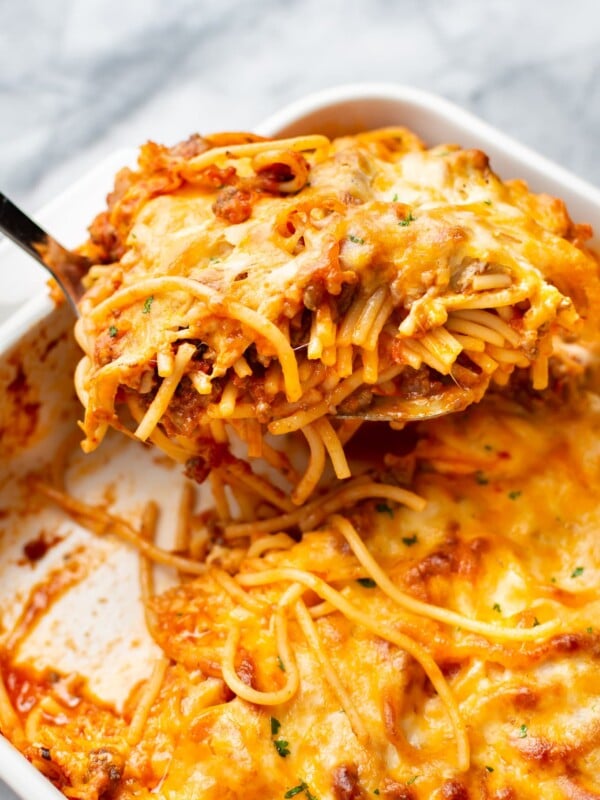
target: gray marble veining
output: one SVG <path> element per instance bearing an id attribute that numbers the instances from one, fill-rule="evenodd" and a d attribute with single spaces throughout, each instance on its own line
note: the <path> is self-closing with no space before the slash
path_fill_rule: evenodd
<path id="1" fill-rule="evenodd" d="M 0 187 L 29 210 L 37 208 L 116 148 L 138 144 L 149 138 L 172 143 L 196 130 L 249 128 L 276 108 L 313 90 L 352 81 L 383 80 L 418 86 L 448 97 L 590 181 L 600 185 L 600 2 L 591 0 L 419 0 L 163 0 L 4 0 L 0 5 Z M 0 307 L 5 276 L 0 272 Z M 0 787 L 0 800 L 13 796 Z"/>

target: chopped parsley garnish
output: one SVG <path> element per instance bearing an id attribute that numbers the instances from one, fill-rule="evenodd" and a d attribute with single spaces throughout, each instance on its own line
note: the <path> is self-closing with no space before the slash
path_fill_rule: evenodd
<path id="1" fill-rule="evenodd" d="M 118 329 L 115 325 L 111 325 L 108 330 L 108 333 L 111 338 L 115 338 L 118 334 Z"/>
<path id="2" fill-rule="evenodd" d="M 359 244 L 364 244 L 364 239 L 361 238 L 354 235 L 349 235 L 349 240 L 354 243 Z"/>
<path id="3" fill-rule="evenodd" d="M 575 568 L 571 574 L 571 578 L 575 578 L 580 576 L 583 574 L 584 570 L 583 566 L 579 566 Z"/>
<path id="4" fill-rule="evenodd" d="M 590 626 L 586 628 L 586 632 L 589 634 L 592 634 L 593 632 L 593 628 L 594 627 Z"/>
<path id="5" fill-rule="evenodd" d="M 413 536 L 407 537 L 402 537 L 402 541 L 405 545 L 409 547 L 417 543 L 418 539 L 416 534 L 411 535 Z"/>
<path id="6" fill-rule="evenodd" d="M 493 610 L 499 613 L 501 613 L 501 608 L 500 604 L 496 602 L 493 606 Z"/>
<path id="7" fill-rule="evenodd" d="M 474 476 L 477 484 L 482 485 L 486 485 L 489 483 L 489 479 L 486 476 L 482 471 L 478 470 L 479 471 L 476 471 Z"/>
<path id="8" fill-rule="evenodd" d="M 303 782 L 298 785 L 286 791 L 284 798 L 288 800 L 304 791 L 307 800 L 318 800 L 310 791 L 306 783 Z"/>
<path id="9" fill-rule="evenodd" d="M 281 671 L 285 672 L 286 670 L 285 666 L 280 656 L 279 655 L 277 659 L 278 663 L 278 666 Z"/>
<path id="10" fill-rule="evenodd" d="M 538 617 L 534 617 L 533 627 L 535 627 L 541 625 L 540 621 L 536 618 Z"/>
<path id="11" fill-rule="evenodd" d="M 376 583 L 372 578 L 361 578 L 357 579 L 357 583 L 366 588 L 375 588 L 377 584 Z"/>
<path id="12" fill-rule="evenodd" d="M 406 781 L 406 785 L 408 786 L 413 784 L 418 779 L 419 775 L 414 775 L 413 777 Z"/>
<path id="13" fill-rule="evenodd" d="M 487 205 L 490 206 L 492 205 L 492 201 L 490 200 L 486 200 L 482 201 Z"/>
<path id="14" fill-rule="evenodd" d="M 408 226 L 411 222 L 415 220 L 414 215 L 413 217 L 412 212 L 409 212 L 407 216 L 402 220 L 400 220 L 398 224 L 403 227 L 404 227 Z"/>
<path id="15" fill-rule="evenodd" d="M 308 788 L 306 783 L 302 782 L 302 783 L 290 789 L 285 792 L 284 797 L 288 800 L 293 797 L 304 791 Z"/>
<path id="16" fill-rule="evenodd" d="M 379 789 L 375 789 L 373 793 L 373 794 L 378 795 L 380 794 L 380 790 Z"/>
<path id="17" fill-rule="evenodd" d="M 389 516 L 393 518 L 394 514 L 393 510 L 390 506 L 385 503 L 377 503 L 375 507 L 376 511 L 380 513 L 385 513 L 389 515 Z"/>
<path id="18" fill-rule="evenodd" d="M 288 741 L 281 739 L 274 739 L 273 743 L 279 755 L 284 758 L 290 754 L 289 745 Z M 273 737 L 277 735 L 281 727 L 280 721 L 274 717 L 270 717 L 271 734 Z"/>
<path id="19" fill-rule="evenodd" d="M 392 202 L 398 202 L 398 195 L 396 192 L 393 197 Z"/>
<path id="20" fill-rule="evenodd" d="M 273 743 L 280 757 L 284 758 L 290 754 L 289 746 L 289 742 L 284 740 L 274 740 Z"/>
<path id="21" fill-rule="evenodd" d="M 209 260 L 210 263 L 220 263 L 221 259 L 217 257 L 210 257 Z"/>
<path id="22" fill-rule="evenodd" d="M 519 738 L 526 738 L 528 735 L 528 729 L 526 725 L 522 724 L 519 729 Z"/>
<path id="23" fill-rule="evenodd" d="M 508 493 L 508 497 L 512 500 L 516 500 L 517 499 L 522 495 L 522 491 L 518 490 L 513 490 Z"/>
<path id="24" fill-rule="evenodd" d="M 494 768 L 490 766 L 486 765 L 485 768 L 489 773 L 490 773 L 494 772 Z"/>
<path id="25" fill-rule="evenodd" d="M 143 314 L 148 314 L 150 311 L 154 300 L 154 296 L 152 295 L 145 299 L 143 309 Z"/>

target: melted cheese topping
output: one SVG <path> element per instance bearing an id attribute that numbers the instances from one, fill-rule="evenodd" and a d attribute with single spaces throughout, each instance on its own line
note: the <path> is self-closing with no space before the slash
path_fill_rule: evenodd
<path id="1" fill-rule="evenodd" d="M 20 712 L 26 729 L 34 731 L 25 751 L 71 797 L 97 798 L 110 788 L 113 798 L 285 797 L 298 786 L 298 796 L 337 799 L 378 795 L 389 798 L 482 797 L 556 798 L 596 796 L 600 726 L 600 685 L 598 681 L 600 551 L 599 547 L 600 399 L 590 392 L 576 400 L 528 404 L 486 399 L 477 409 L 423 425 L 412 457 L 417 467 L 412 487 L 428 501 L 425 510 L 413 511 L 389 502 L 366 501 L 344 511 L 393 586 L 413 598 L 491 625 L 492 631 L 521 629 L 523 638 L 503 641 L 501 634 L 481 635 L 404 610 L 371 578 L 334 523 L 329 523 L 295 541 L 249 550 L 237 568 L 234 589 L 217 568 L 156 598 L 152 603 L 153 633 L 169 661 L 139 740 L 128 746 L 128 724 L 141 700 L 134 694 L 123 718 L 84 695 L 78 703 L 66 704 L 58 687 L 29 684 L 29 702 L 16 678 L 5 679 Z M 418 662 L 390 639 L 402 633 L 417 641 L 441 668 L 457 703 L 471 752 L 466 770 L 457 767 L 455 738 L 445 706 Z M 233 662 L 236 674 L 248 691 L 271 692 L 285 686 L 295 668 L 300 679 L 290 699 L 260 706 L 233 694 L 225 679 L 226 651 L 232 628 L 240 629 Z M 299 613 L 291 588 L 301 574 L 319 577 L 367 617 L 364 625 L 321 603 L 314 592 L 302 592 L 305 614 Z M 290 653 L 282 657 L 272 617 L 283 602 L 286 608 Z M 261 585 L 261 575 L 276 575 Z"/>

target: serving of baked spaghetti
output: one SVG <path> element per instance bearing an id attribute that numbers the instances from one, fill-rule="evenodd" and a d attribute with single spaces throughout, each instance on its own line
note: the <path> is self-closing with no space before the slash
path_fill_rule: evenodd
<path id="1" fill-rule="evenodd" d="M 496 177 L 484 153 L 445 144 L 428 149 L 407 129 L 389 128 L 331 140 L 319 135 L 272 141 L 245 133 L 195 137 L 172 149 L 146 144 L 136 170 L 123 170 L 82 251 L 93 259 L 75 335 L 84 353 L 75 371 L 76 392 L 85 409 L 83 455 L 73 455 L 71 435 L 50 464 L 29 464 L 20 482 L 22 515 L 43 507 L 84 533 L 67 557 L 32 588 L 0 638 L 0 729 L 66 796 L 75 800 L 196 799 L 416 800 L 511 800 L 537 798 L 584 800 L 600 797 L 599 550 L 600 406 L 595 357 L 599 262 L 586 245 L 592 229 L 571 221 L 563 202 Z M 122 704 L 101 697 L 82 674 L 26 661 L 26 643 L 49 609 L 81 583 L 110 544 L 139 554 L 138 586 L 146 636 L 155 655 Z M 127 481 L 118 481 L 99 496 L 85 481 L 106 449 L 116 465 L 126 452 L 142 487 L 145 469 L 183 470 L 173 502 L 158 502 L 148 489 L 142 503 L 131 503 Z M 158 533 L 165 521 L 172 524 L 169 545 Z"/>
<path id="2" fill-rule="evenodd" d="M 322 474 L 326 451 L 340 480 L 350 476 L 342 445 L 357 427 L 354 419 L 335 430 L 331 417 L 376 416 L 392 401 L 396 425 L 463 409 L 481 398 L 489 385 L 505 386 L 515 369 L 528 371 L 534 390 L 548 386 L 550 358 L 562 364 L 560 340 L 577 332 L 598 292 L 597 264 L 583 246 L 590 228 L 572 223 L 560 201 L 529 193 L 523 183 L 499 181 L 482 152 L 441 145 L 429 150 L 409 131 L 395 127 L 331 141 L 320 135 L 272 141 L 241 133 L 196 137 L 170 150 L 149 143 L 141 151 L 138 171 L 122 171 L 106 210 L 95 219 L 85 253 L 101 264 L 91 270 L 76 335 L 86 354 L 77 373 L 78 392 L 85 407 L 85 449 L 96 448 L 109 426 L 123 428 L 121 407 L 135 420 L 130 429 L 141 441 L 154 441 L 199 480 L 226 461 L 232 432 L 246 444 L 248 457 L 280 461 L 264 438 L 301 431 L 312 453 L 309 468 L 290 496 L 297 505 L 308 499 Z"/>

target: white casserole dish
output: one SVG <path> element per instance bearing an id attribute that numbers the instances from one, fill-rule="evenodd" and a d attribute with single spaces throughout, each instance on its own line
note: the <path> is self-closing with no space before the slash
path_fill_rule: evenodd
<path id="1" fill-rule="evenodd" d="M 53 509 L 38 508 L 18 478 L 39 465 L 62 470 L 61 442 L 73 432 L 80 411 L 72 389 L 72 374 L 78 353 L 69 333 L 72 321 L 66 309 L 54 310 L 45 292 L 34 297 L 0 327 L 0 495 L 0 631 L 13 625 L 32 587 L 51 570 L 79 558 L 88 576 L 56 602 L 19 649 L 19 660 L 84 674 L 98 697 L 120 705 L 136 682 L 148 677 L 157 648 L 145 632 L 137 580 L 137 555 L 119 542 L 92 536 Z M 286 108 L 258 126 L 257 132 L 268 135 L 320 132 L 333 135 L 392 124 L 406 125 L 431 144 L 450 142 L 483 149 L 491 156 L 492 166 L 503 178 L 523 177 L 533 189 L 563 197 L 574 219 L 594 223 L 600 215 L 600 191 L 444 100 L 411 88 L 380 84 L 344 86 L 313 95 Z M 75 494 L 96 503 L 110 493 L 111 502 L 124 514 L 139 512 L 142 499 L 153 496 L 165 510 L 174 509 L 185 478 L 149 450 L 114 435 L 98 451 L 85 457 L 77 452 L 74 436 L 69 467 L 69 485 Z M 85 239 L 85 225 L 101 206 L 117 169 L 135 158 L 132 150 L 118 152 L 37 216 L 69 245 Z M 24 798 L 43 800 L 63 797 L 0 735 L 0 777 Z M 40 286 L 40 280 L 8 244 L 0 248 L 3 269 L 15 269 L 22 279 L 15 281 L 13 301 L 26 295 L 28 286 Z M 20 565 L 23 545 L 36 537 L 41 529 L 58 533 L 63 539 L 32 565 Z M 159 543 L 166 545 L 174 532 L 174 514 L 164 513 L 159 530 Z M 15 420 L 23 403 L 30 403 L 32 429 L 16 431 Z"/>

